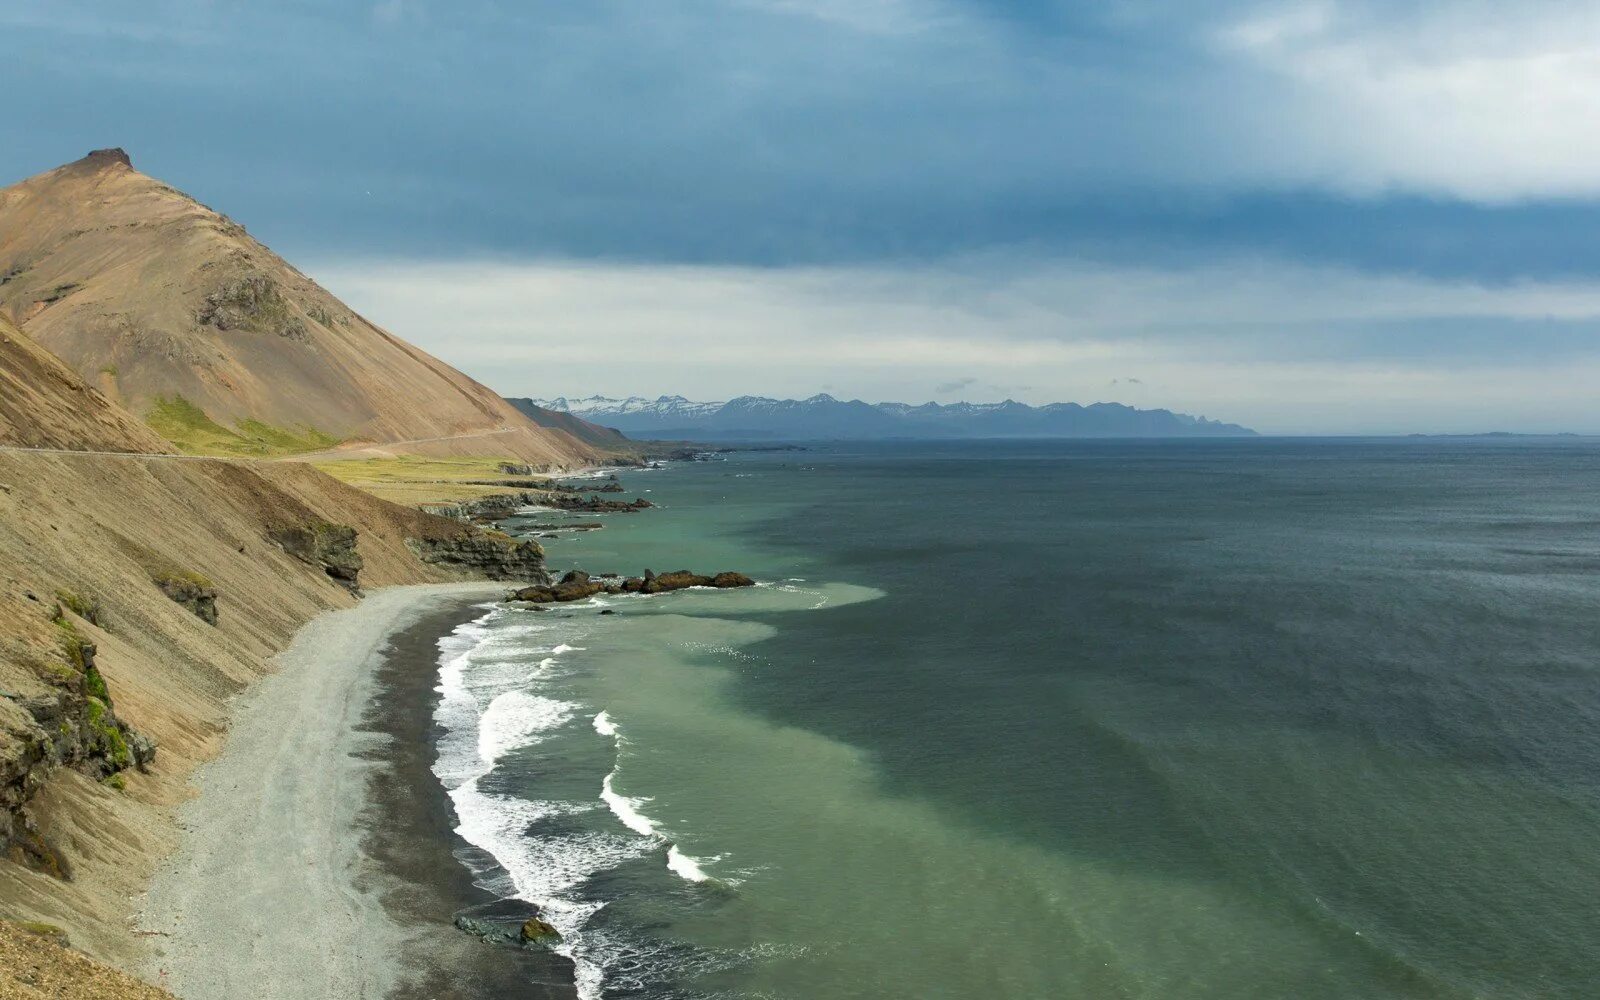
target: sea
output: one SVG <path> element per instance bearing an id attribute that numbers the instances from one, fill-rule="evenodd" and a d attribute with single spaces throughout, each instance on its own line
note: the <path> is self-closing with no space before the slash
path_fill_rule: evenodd
<path id="1" fill-rule="evenodd" d="M 583 998 L 1544 998 L 1600 996 L 1600 441 L 1577 439 L 1263 439 L 817 444 L 795 452 L 741 452 L 621 474 L 628 491 L 657 505 L 629 515 L 528 513 L 505 527 L 537 538 L 553 523 L 602 522 L 605 528 L 540 538 L 557 572 L 740 571 L 761 581 L 753 589 L 610 597 L 544 611 L 491 606 L 440 642 L 437 775 L 457 809 L 462 861 L 485 888 L 534 903 L 559 931 Z"/>

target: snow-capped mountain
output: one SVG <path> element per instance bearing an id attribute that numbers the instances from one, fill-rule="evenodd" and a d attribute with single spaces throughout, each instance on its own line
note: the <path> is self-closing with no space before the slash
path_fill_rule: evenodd
<path id="1" fill-rule="evenodd" d="M 661 396 L 653 400 L 644 397 L 610 398 L 597 395 L 583 398 L 558 397 L 552 400 L 532 399 L 531 404 L 556 412 L 569 413 L 584 419 L 592 419 L 598 415 L 614 425 L 616 417 L 658 418 L 666 420 L 699 419 L 715 412 L 726 404 L 722 402 L 693 402 L 681 396 Z"/>
<path id="2" fill-rule="evenodd" d="M 519 401 L 616 429 L 632 436 L 711 441 L 921 438 L 1244 436 L 1255 432 L 1243 427 L 1161 409 L 1142 410 L 1115 403 L 1054 403 L 1036 408 L 1010 399 L 996 403 L 909 404 L 894 402 L 871 404 L 858 400 L 841 401 L 825 393 L 799 401 L 745 396 L 722 402 L 695 402 L 679 396 L 612 398 L 598 396 Z"/>

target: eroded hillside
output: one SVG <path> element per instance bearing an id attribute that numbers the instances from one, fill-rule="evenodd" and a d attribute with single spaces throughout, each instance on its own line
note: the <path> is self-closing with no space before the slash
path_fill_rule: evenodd
<path id="1" fill-rule="evenodd" d="M 602 451 L 559 427 L 539 427 L 488 388 L 369 322 L 248 234 L 240 224 L 133 168 L 122 150 L 103 150 L 0 191 L 0 312 L 140 419 L 156 413 L 168 422 L 162 431 L 180 442 L 199 423 L 194 442 L 204 451 L 211 427 L 298 451 L 342 442 L 407 442 L 408 453 L 503 456 L 543 466 L 572 466 L 595 460 Z"/>

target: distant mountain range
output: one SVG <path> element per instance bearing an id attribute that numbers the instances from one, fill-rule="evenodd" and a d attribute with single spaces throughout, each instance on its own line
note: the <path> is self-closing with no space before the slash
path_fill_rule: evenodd
<path id="1" fill-rule="evenodd" d="M 1142 410 L 1116 403 L 1057 403 L 1036 407 L 1010 400 L 998 403 L 911 404 L 888 402 L 871 404 L 858 400 L 842 401 L 824 393 L 800 401 L 744 396 L 724 402 L 695 402 L 680 396 L 614 398 L 602 397 L 511 400 L 525 412 L 534 407 L 613 428 L 631 436 L 711 441 L 922 438 L 1209 437 L 1254 435 L 1249 428 L 1160 409 Z"/>

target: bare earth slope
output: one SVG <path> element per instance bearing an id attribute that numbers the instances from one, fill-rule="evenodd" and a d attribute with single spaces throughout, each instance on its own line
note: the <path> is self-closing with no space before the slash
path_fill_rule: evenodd
<path id="1" fill-rule="evenodd" d="M 558 428 L 539 427 L 486 387 L 370 323 L 245 232 L 241 225 L 133 168 L 121 150 L 99 150 L 82 159 L 0 190 L 0 312 L 137 416 L 145 415 L 158 398 L 183 397 L 223 426 L 253 420 L 291 431 L 376 442 L 453 438 L 408 448 L 415 453 L 505 456 L 540 465 L 573 467 L 596 460 L 595 448 Z"/>
<path id="2" fill-rule="evenodd" d="M 418 560 L 416 546 L 482 545 L 487 536 L 466 525 L 381 501 L 300 463 L 0 452 L 0 916 L 62 925 L 78 947 L 127 967 L 139 964 L 142 946 L 130 931 L 135 903 L 159 858 L 177 842 L 171 809 L 185 797 L 189 772 L 220 749 L 231 696 L 271 670 L 269 662 L 300 626 L 325 609 L 352 605 L 357 598 L 327 570 L 343 561 L 337 554 L 325 562 L 287 539 L 313 537 L 328 524 L 353 526 L 361 587 L 462 579 L 465 571 Z M 117 760 L 101 736 L 112 717 L 159 746 L 145 770 Z M 214 594 L 215 624 L 178 599 L 189 583 Z M 539 572 L 528 560 L 512 560 L 508 570 Z M 91 646 L 87 659 L 76 651 L 80 642 Z"/>
<path id="3" fill-rule="evenodd" d="M 0 445 L 104 451 L 165 452 L 173 450 L 167 442 L 107 399 L 64 364 L 0 316 Z"/>

